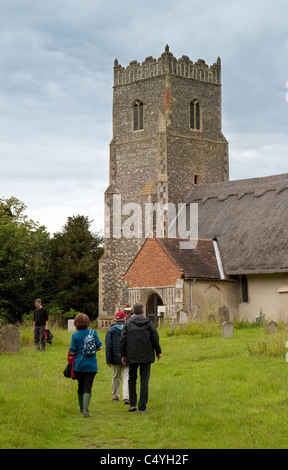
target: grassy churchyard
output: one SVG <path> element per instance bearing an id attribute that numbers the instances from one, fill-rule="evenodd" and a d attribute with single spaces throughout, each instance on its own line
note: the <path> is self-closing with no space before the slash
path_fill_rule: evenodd
<path id="1" fill-rule="evenodd" d="M 223 338 L 221 326 L 206 324 L 189 324 L 185 329 L 176 328 L 172 333 L 170 327 L 162 327 L 158 330 L 163 351 L 161 360 L 152 364 L 147 414 L 129 413 L 124 402 L 111 402 L 111 386 L 112 372 L 105 363 L 105 331 L 98 331 L 104 349 L 97 353 L 99 370 L 94 382 L 90 410 L 92 417 L 85 420 L 78 411 L 77 394 L 77 382 L 62 376 L 72 333 L 64 330 L 51 328 L 54 337 L 52 345 L 48 345 L 45 352 L 36 351 L 33 344 L 32 327 L 20 326 L 21 346 L 19 354 L 0 354 L 0 449 L 7 449 L 283 449 L 287 449 L 288 421 L 287 411 L 288 395 L 288 365 L 286 357 L 287 326 L 278 326 L 277 332 L 270 333 L 265 326 L 234 325 L 233 338 Z"/>

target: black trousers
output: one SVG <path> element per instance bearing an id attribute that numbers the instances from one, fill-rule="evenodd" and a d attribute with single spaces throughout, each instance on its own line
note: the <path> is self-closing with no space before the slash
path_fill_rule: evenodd
<path id="1" fill-rule="evenodd" d="M 92 387 L 94 379 L 96 372 L 75 372 L 75 378 L 77 379 L 78 383 L 78 394 L 81 395 L 85 393 L 91 394 L 92 392 Z"/>
<path id="2" fill-rule="evenodd" d="M 129 392 L 130 406 L 137 406 L 137 395 L 136 388 L 137 374 L 138 366 L 140 371 L 140 395 L 138 405 L 138 411 L 145 411 L 148 399 L 148 393 L 150 374 L 151 364 L 136 364 L 130 365 L 129 363 L 129 382 L 128 380 Z"/>
<path id="3" fill-rule="evenodd" d="M 44 350 L 45 350 L 45 325 L 40 325 L 42 326 L 35 326 L 34 329 L 34 341 L 37 348 L 38 349 L 40 349 L 40 342 L 41 344 L 41 349 Z"/>

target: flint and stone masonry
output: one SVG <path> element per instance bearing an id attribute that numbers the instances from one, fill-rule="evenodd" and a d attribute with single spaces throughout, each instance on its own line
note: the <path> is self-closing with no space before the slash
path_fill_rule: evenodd
<path id="1" fill-rule="evenodd" d="M 128 301 L 127 288 L 122 278 L 144 242 L 144 238 L 113 238 L 113 195 L 121 195 L 122 206 L 130 202 L 140 204 L 144 208 L 144 203 L 184 203 L 193 185 L 229 181 L 228 158 L 228 144 L 221 131 L 221 62 L 219 57 L 213 65 L 209 66 L 201 59 L 194 63 L 186 56 L 176 59 L 167 46 L 158 60 L 148 56 L 142 64 L 132 61 L 126 68 L 121 66 L 115 58 L 114 65 L 113 108 L 113 136 L 110 145 L 110 168 L 109 185 L 105 192 L 105 205 L 109 218 L 110 236 L 105 239 L 104 253 L 99 266 L 99 321 L 107 322 Z M 193 103 L 197 103 L 197 125 L 195 125 L 193 111 Z M 121 220 L 123 224 L 129 216 L 121 214 Z"/>

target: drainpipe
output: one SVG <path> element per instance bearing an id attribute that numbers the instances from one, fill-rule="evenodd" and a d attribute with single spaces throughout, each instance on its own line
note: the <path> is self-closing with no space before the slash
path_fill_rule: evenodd
<path id="1" fill-rule="evenodd" d="M 224 280 L 225 278 L 225 276 L 224 271 L 220 254 L 220 252 L 218 244 L 216 237 L 214 240 L 213 238 L 213 242 L 216 258 L 217 262 L 221 280 Z"/>
<path id="2" fill-rule="evenodd" d="M 190 310 L 192 310 L 193 304 L 193 298 L 192 293 L 193 289 L 193 285 L 196 281 L 196 279 L 192 279 L 194 280 L 190 283 Z"/>

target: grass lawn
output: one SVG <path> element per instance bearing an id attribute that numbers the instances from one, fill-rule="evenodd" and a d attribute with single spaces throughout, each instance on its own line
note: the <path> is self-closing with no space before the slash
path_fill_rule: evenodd
<path id="1" fill-rule="evenodd" d="M 48 345 L 45 352 L 36 351 L 32 343 L 33 334 L 30 328 L 20 327 L 22 346 L 18 355 L 0 354 L 0 449 L 286 449 L 288 442 L 287 384 L 288 378 L 288 365 L 285 359 L 288 332 L 285 328 L 276 333 L 268 334 L 265 328 L 250 328 L 234 329 L 234 338 L 221 338 L 221 326 L 212 337 L 201 334 L 168 334 L 166 328 L 159 329 L 160 341 L 163 351 L 161 360 L 152 364 L 147 414 L 129 413 L 124 402 L 111 402 L 111 386 L 112 372 L 105 363 L 105 349 L 97 353 L 99 370 L 94 382 L 93 393 L 90 406 L 91 418 L 85 420 L 78 411 L 77 392 L 77 382 L 62 376 L 72 333 L 58 329 L 52 330 L 54 337 L 52 345 Z M 106 331 L 98 331 L 104 347 Z"/>

